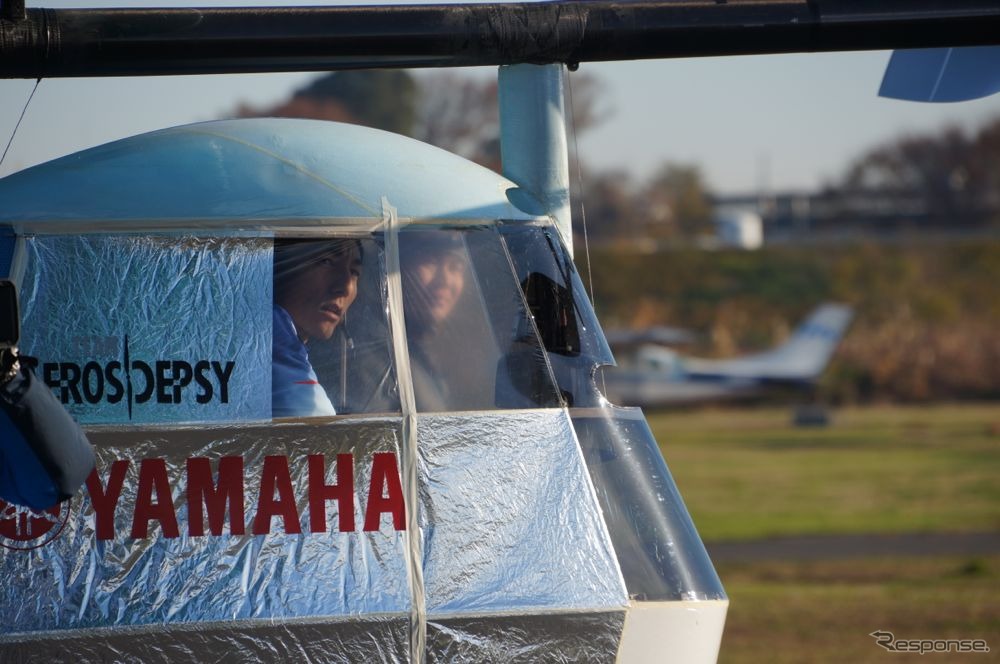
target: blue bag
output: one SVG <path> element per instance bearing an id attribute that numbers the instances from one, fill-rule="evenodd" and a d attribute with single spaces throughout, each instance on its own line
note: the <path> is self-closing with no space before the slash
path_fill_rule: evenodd
<path id="1" fill-rule="evenodd" d="M 72 496 L 83 483 L 95 464 L 94 453 L 84 433 L 46 385 L 37 379 L 22 357 L 20 369 L 12 379 L 0 386 L 0 500 L 42 511 Z"/>

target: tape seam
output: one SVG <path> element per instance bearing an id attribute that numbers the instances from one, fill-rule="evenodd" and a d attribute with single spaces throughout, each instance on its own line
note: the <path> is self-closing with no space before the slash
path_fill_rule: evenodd
<path id="1" fill-rule="evenodd" d="M 410 630 L 411 662 L 417 664 L 424 663 L 427 631 L 425 591 L 422 572 L 422 540 L 419 524 L 419 498 L 417 438 L 417 416 L 405 324 L 400 264 L 398 233 L 401 225 L 396 210 L 384 196 L 381 201 L 383 221 L 386 228 L 386 274 L 390 320 L 402 416 L 402 480 L 405 499 L 408 545 L 404 550 L 406 556 L 411 598 Z"/>

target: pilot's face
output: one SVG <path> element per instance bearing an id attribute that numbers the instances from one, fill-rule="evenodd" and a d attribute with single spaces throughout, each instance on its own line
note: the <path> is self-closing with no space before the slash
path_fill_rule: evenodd
<path id="1" fill-rule="evenodd" d="M 287 282 L 278 294 L 278 304 L 286 310 L 293 320 L 300 340 L 305 342 L 311 339 L 325 340 L 330 338 L 357 296 L 357 288 L 361 265 L 359 253 L 356 247 L 352 245 L 339 252 L 332 252 L 321 256 L 306 267 L 297 271 Z"/>
<path id="2" fill-rule="evenodd" d="M 429 253 L 415 258 L 409 268 L 418 291 L 415 297 L 419 303 L 428 320 L 426 322 L 436 325 L 448 318 L 454 309 L 464 289 L 465 262 L 459 254 L 447 250 L 437 253 Z"/>

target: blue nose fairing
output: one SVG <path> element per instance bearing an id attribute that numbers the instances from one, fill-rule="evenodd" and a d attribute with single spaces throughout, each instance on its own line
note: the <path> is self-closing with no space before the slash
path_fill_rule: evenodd
<path id="1" fill-rule="evenodd" d="M 551 223 L 513 207 L 506 179 L 437 149 L 384 132 L 312 121 L 248 120 L 192 125 L 136 137 L 60 159 L 0 180 L 0 226 L 18 237 L 9 273 L 20 282 L 25 314 L 23 347 L 39 358 L 40 376 L 88 429 L 100 460 L 78 500 L 51 513 L 31 514 L 5 505 L 0 517 L 2 658 L 15 660 L 39 652 L 97 662 L 111 653 L 141 660 L 239 657 L 243 661 L 286 659 L 373 661 L 486 660 L 518 650 L 551 661 L 614 661 L 629 649 L 627 635 L 646 632 L 636 602 L 684 608 L 726 602 L 724 593 L 639 412 L 610 407 L 593 382 L 596 366 L 613 361 L 578 279 Z M 322 409 L 277 409 L 279 386 L 283 401 L 296 390 L 324 397 Z M 289 347 L 309 371 L 271 371 Z M 709 627 L 716 649 L 722 626 L 716 610 Z"/>

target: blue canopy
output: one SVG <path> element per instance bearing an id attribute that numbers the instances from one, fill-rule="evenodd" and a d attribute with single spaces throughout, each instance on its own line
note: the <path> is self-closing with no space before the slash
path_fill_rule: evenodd
<path id="1" fill-rule="evenodd" d="M 437 219 L 536 219 L 513 205 L 507 194 L 517 186 L 496 173 L 450 153 L 409 138 L 369 128 L 331 122 L 271 118 L 216 121 L 171 128 L 120 140 L 48 162 L 0 179 L 0 223 L 78 221 L 86 228 L 88 222 L 155 222 L 222 222 L 240 220 L 268 222 L 346 218 L 380 218 L 384 196 L 401 217 Z M 524 191 L 514 198 L 526 207 Z"/>

